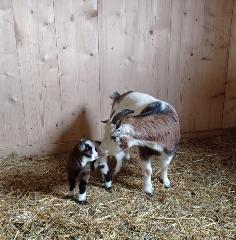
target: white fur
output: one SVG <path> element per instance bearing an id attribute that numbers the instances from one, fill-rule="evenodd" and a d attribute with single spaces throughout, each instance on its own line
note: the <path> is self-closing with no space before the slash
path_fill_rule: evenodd
<path id="1" fill-rule="evenodd" d="M 131 125 L 127 124 L 124 124 L 116 130 L 114 131 L 113 132 L 112 136 L 121 138 L 126 136 L 129 135 L 134 132 L 133 127 Z"/>
<path id="2" fill-rule="evenodd" d="M 78 199 L 79 197 L 79 201 L 85 201 L 86 199 L 86 190 L 83 194 L 79 194 Z"/>
<path id="3" fill-rule="evenodd" d="M 111 139 L 111 135 L 115 128 L 114 124 L 110 123 L 107 123 L 105 127 L 105 131 L 104 135 L 103 140 L 100 146 L 101 151 L 106 155 L 112 155 L 114 156 L 123 150 L 118 146 L 120 145 L 115 142 L 115 141 Z"/>
<path id="4" fill-rule="evenodd" d="M 151 161 L 149 160 L 141 160 L 139 161 L 143 174 L 143 182 L 144 192 L 148 194 L 153 194 L 153 190 L 151 178 L 152 172 Z"/>
<path id="5" fill-rule="evenodd" d="M 130 158 L 130 154 L 129 149 L 126 149 L 125 152 L 125 156 L 124 157 L 126 160 L 130 160 L 131 156 Z"/>
<path id="6" fill-rule="evenodd" d="M 108 181 L 110 182 L 105 182 L 105 186 L 106 188 L 110 188 L 112 185 L 112 181 Z"/>
<path id="7" fill-rule="evenodd" d="M 168 155 L 163 152 L 160 157 L 161 165 L 161 178 L 163 182 L 164 187 L 169 188 L 170 186 L 170 180 L 168 178 L 168 168 L 171 161 L 173 157 Z"/>
<path id="8" fill-rule="evenodd" d="M 85 143 L 92 147 L 92 156 L 90 160 L 90 161 L 94 161 L 99 158 L 98 154 L 95 148 L 95 144 L 91 141 L 90 140 L 86 140 L 86 142 Z"/>
<path id="9" fill-rule="evenodd" d="M 116 111 L 120 109 L 126 108 L 131 109 L 135 111 L 134 113 L 135 115 L 140 113 L 147 105 L 153 102 L 157 101 L 159 100 L 147 94 L 143 93 L 136 92 L 132 92 L 132 93 L 126 95 L 122 100 L 122 101 L 117 104 L 115 104 L 112 110 L 112 112 Z"/>
<path id="10" fill-rule="evenodd" d="M 105 167 L 101 168 L 101 170 L 103 174 L 107 174 L 107 173 L 109 170 L 106 157 L 102 157 L 99 159 L 99 163 L 100 167 L 102 165 Z"/>
<path id="11" fill-rule="evenodd" d="M 119 153 L 115 155 L 117 162 L 115 169 L 114 174 L 115 175 L 119 172 L 122 166 L 122 162 L 125 156 L 125 152 L 123 151 L 119 152 Z"/>
<path id="12" fill-rule="evenodd" d="M 84 167 L 85 167 L 88 162 L 91 162 L 91 158 L 89 158 L 85 156 L 83 156 L 81 162 L 81 166 Z"/>
<path id="13" fill-rule="evenodd" d="M 86 144 L 87 144 L 92 147 L 92 154 L 91 158 L 89 158 L 85 156 L 82 157 L 81 162 L 82 167 L 85 167 L 86 164 L 90 162 L 92 162 L 99 158 L 99 156 L 95 148 L 95 144 L 91 141 L 90 140 L 86 140 L 85 143 Z"/>

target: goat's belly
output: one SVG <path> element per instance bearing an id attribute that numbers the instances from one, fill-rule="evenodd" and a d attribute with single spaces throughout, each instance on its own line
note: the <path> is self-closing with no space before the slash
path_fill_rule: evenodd
<path id="1" fill-rule="evenodd" d="M 155 151 L 159 152 L 163 152 L 164 148 L 162 144 L 159 144 L 155 142 L 142 140 L 133 140 L 129 142 L 129 148 L 133 147 L 134 146 L 138 146 L 147 147 Z"/>

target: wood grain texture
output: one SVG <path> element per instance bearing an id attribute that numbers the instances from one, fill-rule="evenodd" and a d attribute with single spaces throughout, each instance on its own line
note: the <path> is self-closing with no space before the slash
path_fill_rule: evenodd
<path id="1" fill-rule="evenodd" d="M 180 116 L 182 132 L 195 132 L 226 128 L 236 126 L 236 58 L 236 0 L 85 0 L 1 0 L 0 6 L 0 151 L 13 149 L 17 152 L 36 153 L 45 149 L 62 151 L 55 146 L 67 150 L 81 137 L 101 139 L 104 128 L 99 122 L 109 116 L 111 105 L 109 97 L 114 90 L 122 92 L 130 90 L 142 91 L 169 102 L 176 108 Z"/>
<path id="2" fill-rule="evenodd" d="M 49 0 L 38 1 L 36 0 L 17 0 L 12 1 L 14 16 L 16 33 L 16 37 L 18 54 L 20 71 L 20 76 L 22 80 L 22 92 L 24 100 L 25 112 L 25 119 L 27 128 L 28 142 L 30 144 L 43 143 L 51 143 L 56 142 L 60 134 L 59 128 L 61 112 L 60 101 L 59 79 L 57 54 L 55 30 L 55 21 L 53 1 Z"/>
<path id="3" fill-rule="evenodd" d="M 58 44 L 58 48 L 60 65 L 60 80 L 61 100 L 63 128 L 63 134 L 61 141 L 68 141 L 77 140 L 81 137 L 93 137 L 100 138 L 100 107 L 99 78 L 98 36 L 97 19 L 97 1 L 93 0 L 86 1 L 80 0 L 63 0 L 59 2 L 55 1 L 56 24 Z"/>
<path id="4" fill-rule="evenodd" d="M 236 125 L 236 1 L 234 1 L 234 5 L 232 21 L 231 32 L 230 44 L 229 53 L 228 69 L 227 76 L 225 98 L 224 110 L 223 119 L 223 126 L 224 128 L 228 128 L 235 127 Z"/>
<path id="5" fill-rule="evenodd" d="M 169 74 L 168 99 L 177 109 L 180 114 L 182 125 L 182 131 L 187 132 L 222 128 L 222 117 L 224 98 L 224 94 L 227 66 L 228 43 L 230 32 L 231 13 L 233 1 L 200 1 L 172 1 L 171 34 Z"/>
<path id="6" fill-rule="evenodd" d="M 22 145 L 27 145 L 27 136 L 25 130 L 24 106 L 24 102 L 22 98 L 21 83 L 21 79 L 19 73 L 16 45 L 13 14 L 10 0 L 4 0 L 0 2 L 0 71 L 0 146 L 5 147 L 10 147 Z"/>
<path id="7" fill-rule="evenodd" d="M 167 78 L 169 52 L 170 30 L 171 1 L 118 1 L 114 0 L 110 1 L 104 0 L 99 2 L 99 34 L 100 64 L 101 98 L 101 111 L 103 118 L 109 117 L 110 105 L 109 96 L 116 90 L 122 92 L 130 90 L 142 91 L 161 98 L 166 99 L 168 93 L 167 86 Z"/>

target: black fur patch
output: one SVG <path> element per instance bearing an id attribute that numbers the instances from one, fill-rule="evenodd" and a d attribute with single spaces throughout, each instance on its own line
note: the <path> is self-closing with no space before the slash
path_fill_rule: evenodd
<path id="1" fill-rule="evenodd" d="M 112 99 L 116 101 L 118 99 L 120 99 L 118 98 L 122 95 L 118 92 L 117 91 L 113 92 L 113 94 L 109 97 Z"/>
<path id="2" fill-rule="evenodd" d="M 165 113 L 170 112 L 170 109 L 168 105 L 165 106 L 163 110 L 162 103 L 161 101 L 157 101 L 155 102 L 154 102 L 146 106 L 138 116 L 137 114 L 137 117 L 142 116 L 140 117 L 148 116 L 154 114 Z"/>
<path id="3" fill-rule="evenodd" d="M 111 180 L 111 176 L 109 170 L 105 175 L 104 173 L 105 181 L 106 182 L 112 181 Z"/>
<path id="4" fill-rule="evenodd" d="M 135 111 L 131 109 L 128 109 L 124 108 L 124 109 L 119 110 L 116 114 L 112 119 L 111 123 L 116 124 L 120 118 L 121 118 L 127 115 L 134 113 Z"/>
<path id="5" fill-rule="evenodd" d="M 152 149 L 151 149 L 147 147 L 140 147 L 142 146 L 138 147 L 139 151 L 140 158 L 143 160 L 149 160 L 150 157 L 154 155 L 159 156 L 161 155 L 161 153 Z"/>
<path id="6" fill-rule="evenodd" d="M 81 194 L 85 193 L 86 189 L 86 185 L 87 185 L 86 181 L 82 180 L 81 179 L 79 186 L 79 193 Z"/>
<path id="7" fill-rule="evenodd" d="M 83 151 L 83 155 L 89 158 L 91 158 L 93 153 L 92 151 L 92 147 L 88 144 L 85 144 L 85 150 Z"/>
<path id="8" fill-rule="evenodd" d="M 103 169 L 105 166 L 104 165 L 100 165 L 99 164 L 98 169 Z"/>
<path id="9" fill-rule="evenodd" d="M 93 161 L 92 163 L 91 161 L 90 168 L 93 172 L 95 170 L 95 166 L 94 165 L 95 161 Z"/>

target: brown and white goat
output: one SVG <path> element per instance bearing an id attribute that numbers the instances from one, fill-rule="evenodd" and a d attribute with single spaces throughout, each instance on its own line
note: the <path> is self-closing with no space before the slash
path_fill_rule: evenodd
<path id="1" fill-rule="evenodd" d="M 134 146 L 138 146 L 139 150 L 140 162 L 144 177 L 144 191 L 151 196 L 153 193 L 152 181 L 151 180 L 152 170 L 150 157 L 154 155 L 158 155 L 161 162 L 161 175 L 160 177 L 163 182 L 165 188 L 170 188 L 170 182 L 167 175 L 168 166 L 174 157 L 176 153 L 176 149 L 180 139 L 180 128 L 178 115 L 174 108 L 169 104 L 144 93 L 134 92 L 128 92 L 121 95 L 118 93 L 112 94 L 113 102 L 110 120 L 106 121 L 105 132 L 101 147 L 104 157 L 100 161 L 106 162 L 106 158 L 108 155 L 112 155 L 116 157 L 117 162 L 115 170 L 115 174 L 118 173 L 122 165 L 122 161 L 128 153 L 128 149 Z"/>

